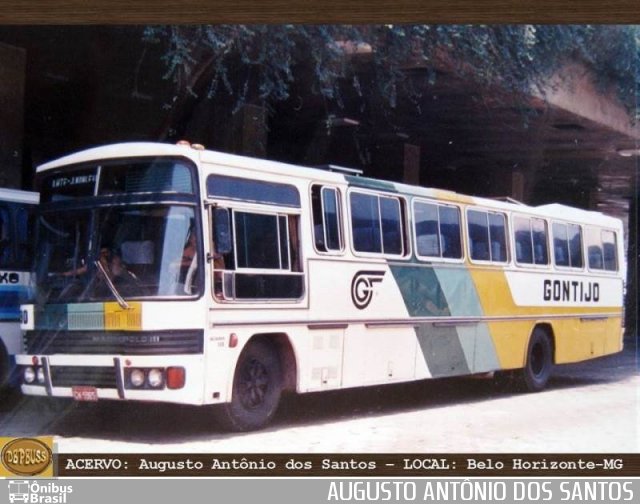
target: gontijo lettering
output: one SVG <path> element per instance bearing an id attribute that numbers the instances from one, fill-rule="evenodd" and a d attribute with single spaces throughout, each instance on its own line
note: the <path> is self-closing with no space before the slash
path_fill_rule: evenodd
<path id="1" fill-rule="evenodd" d="M 597 303 L 600 298 L 600 286 L 598 282 L 588 282 L 572 280 L 555 280 L 545 279 L 543 283 L 543 297 L 545 301 L 552 301 L 590 302 Z"/>

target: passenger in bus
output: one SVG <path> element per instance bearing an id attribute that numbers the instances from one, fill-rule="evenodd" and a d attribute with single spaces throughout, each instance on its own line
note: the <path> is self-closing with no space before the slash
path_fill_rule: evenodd
<path id="1" fill-rule="evenodd" d="M 191 230 L 187 239 L 187 241 L 184 247 L 181 260 L 181 278 L 183 279 L 187 269 L 191 266 L 192 263 L 197 251 L 196 242 L 196 237 L 195 232 Z"/>
<path id="2" fill-rule="evenodd" d="M 197 266 L 197 246 L 196 235 L 193 229 L 191 229 L 188 236 L 186 243 L 184 246 L 180 263 L 179 282 L 180 284 L 184 285 L 185 292 L 190 291 L 192 285 L 189 285 L 194 277 Z"/>
<path id="3" fill-rule="evenodd" d="M 59 274 L 64 277 L 78 276 L 86 274 L 88 269 L 85 259 L 80 259 L 81 266 L 73 269 L 68 270 Z M 107 271 L 109 268 L 109 264 L 111 257 L 111 252 L 109 247 L 103 246 L 100 250 L 98 260 Z"/>
<path id="4" fill-rule="evenodd" d="M 216 243 L 214 238 L 211 239 L 211 249 L 213 252 L 214 280 L 214 296 L 218 299 L 224 299 L 223 286 L 223 282 L 224 274 L 222 271 L 226 269 L 225 266 L 225 260 L 224 255 L 217 252 L 216 247 Z"/>
<path id="5" fill-rule="evenodd" d="M 135 275 L 131 272 L 128 269 L 122 260 L 121 255 L 114 251 L 109 247 L 102 247 L 99 256 L 99 262 L 111 281 L 127 279 L 137 279 Z"/>
<path id="6" fill-rule="evenodd" d="M 112 253 L 110 262 L 107 271 L 113 281 L 120 280 L 138 280 L 137 276 L 127 268 L 120 255 L 116 253 Z"/>

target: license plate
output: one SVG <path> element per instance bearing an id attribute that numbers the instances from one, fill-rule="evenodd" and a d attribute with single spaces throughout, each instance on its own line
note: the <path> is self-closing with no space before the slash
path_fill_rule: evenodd
<path id="1" fill-rule="evenodd" d="M 76 386 L 72 388 L 72 392 L 74 400 L 79 401 L 98 401 L 97 389 L 95 387 L 85 386 Z"/>

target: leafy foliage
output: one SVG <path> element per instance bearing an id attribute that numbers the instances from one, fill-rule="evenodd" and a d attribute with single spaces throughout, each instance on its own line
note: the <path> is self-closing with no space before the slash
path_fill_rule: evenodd
<path id="1" fill-rule="evenodd" d="M 637 112 L 636 100 L 640 92 L 640 27 L 603 25 L 284 25 L 265 25 L 160 26 L 146 28 L 144 38 L 148 44 L 162 44 L 167 78 L 173 80 L 179 92 L 200 93 L 203 88 L 210 98 L 224 92 L 234 100 L 237 107 L 248 101 L 268 104 L 288 99 L 294 82 L 305 74 L 313 92 L 342 107 L 346 83 L 351 86 L 349 92 L 362 97 L 362 79 L 366 78 L 389 108 L 395 108 L 400 95 L 414 100 L 424 92 L 424 85 L 416 86 L 406 71 L 408 65 L 418 65 L 428 74 L 427 85 L 436 83 L 438 72 L 444 68 L 484 86 L 500 86 L 509 92 L 526 95 L 533 90 L 543 91 L 550 78 L 569 62 L 580 62 L 592 71 L 602 93 L 613 89 L 635 119 Z"/>

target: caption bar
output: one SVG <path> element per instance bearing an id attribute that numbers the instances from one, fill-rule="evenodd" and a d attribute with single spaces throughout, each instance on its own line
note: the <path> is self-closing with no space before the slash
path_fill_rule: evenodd
<path id="1" fill-rule="evenodd" d="M 204 476 L 208 477 L 253 476 L 281 476 L 285 477 L 306 476 L 346 477 L 355 476 L 442 477 L 454 476 L 475 477 L 502 476 L 529 477 L 576 477 L 580 476 L 593 477 L 604 476 L 611 477 L 634 476 L 640 474 L 640 454 L 539 454 L 440 454 L 425 455 L 408 454 L 189 454 L 57 454 L 56 459 L 56 475 L 61 476 Z"/>

